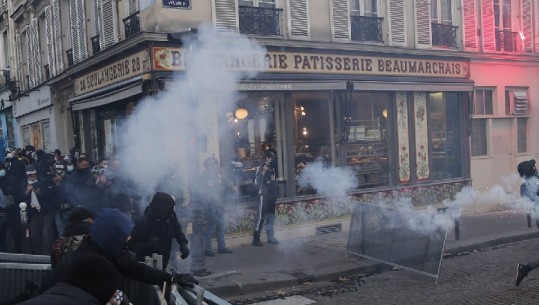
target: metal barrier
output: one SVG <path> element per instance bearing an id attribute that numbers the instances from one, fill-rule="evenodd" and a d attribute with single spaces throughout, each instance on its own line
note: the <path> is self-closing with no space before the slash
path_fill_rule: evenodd
<path id="1" fill-rule="evenodd" d="M 440 228 L 430 232 L 418 232 L 408 227 L 402 215 L 396 210 L 362 203 L 355 208 L 352 214 L 347 249 L 348 254 L 361 256 L 433 277 L 437 280 L 445 246 L 446 230 Z"/>
<path id="2" fill-rule="evenodd" d="M 50 264 L 50 256 L 46 255 L 34 255 L 26 254 L 10 253 L 0 252 L 0 262 L 10 262 L 27 263 L 31 263 Z"/>
<path id="3" fill-rule="evenodd" d="M 18 263 L 8 262 L 10 263 L 0 263 L 0 283 L 1 287 L 0 292 L 0 301 L 6 299 L 16 296 L 24 292 L 29 282 L 39 286 L 41 283 L 43 277 L 49 272 L 51 267 L 50 264 L 40 264 Z"/>
<path id="4" fill-rule="evenodd" d="M 200 305 L 204 304 L 221 305 L 231 305 L 230 303 L 218 297 L 202 287 L 196 285 L 192 288 L 184 288 L 179 286 L 175 284 L 173 287 L 170 300 L 170 305 Z"/>

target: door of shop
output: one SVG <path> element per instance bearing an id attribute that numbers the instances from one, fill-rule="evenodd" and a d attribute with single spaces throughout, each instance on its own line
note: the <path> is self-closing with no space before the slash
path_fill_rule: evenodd
<path id="1" fill-rule="evenodd" d="M 493 166 L 491 167 L 489 175 L 495 179 L 494 183 L 498 184 L 502 183 L 501 178 L 515 172 L 516 166 L 514 143 L 514 137 L 511 126 L 511 119 L 499 119 L 493 121 L 492 128 L 492 148 Z"/>

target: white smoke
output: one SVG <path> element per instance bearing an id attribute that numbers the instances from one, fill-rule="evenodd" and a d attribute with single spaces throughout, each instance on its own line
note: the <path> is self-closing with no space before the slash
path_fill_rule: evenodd
<path id="1" fill-rule="evenodd" d="M 358 185 L 358 181 L 353 171 L 347 168 L 329 167 L 325 166 L 322 162 L 314 162 L 303 169 L 299 178 L 299 184 L 303 187 L 311 187 L 317 190 L 318 193 L 329 197 L 344 197 L 347 193 Z"/>
<path id="2" fill-rule="evenodd" d="M 121 130 L 118 156 L 121 162 L 122 170 L 144 195 L 149 195 L 168 177 L 174 175 L 179 178 L 177 184 L 179 192 L 186 183 L 193 183 L 199 172 L 200 153 L 195 147 L 200 146 L 205 147 L 206 157 L 218 153 L 218 143 L 231 136 L 227 130 L 220 129 L 218 116 L 224 116 L 229 109 L 233 109 L 238 98 L 235 87 L 240 79 L 254 77 L 254 73 L 242 72 L 232 68 L 248 59 L 252 65 L 264 66 L 265 50 L 254 42 L 239 35 L 231 34 L 225 37 L 215 34 L 209 26 L 202 26 L 193 40 L 183 45 L 185 72 L 177 76 L 173 84 L 167 84 L 167 90 L 154 97 L 149 97 L 141 102 Z"/>

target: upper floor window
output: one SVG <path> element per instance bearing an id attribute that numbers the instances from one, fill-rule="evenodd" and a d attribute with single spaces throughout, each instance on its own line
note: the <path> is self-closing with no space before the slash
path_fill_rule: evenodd
<path id="1" fill-rule="evenodd" d="M 249 6 L 265 8 L 276 8 L 276 5 L 275 0 L 240 0 L 239 3 L 240 6 Z"/>
<path id="2" fill-rule="evenodd" d="M 238 12 L 239 14 L 239 25 L 240 33 L 247 34 L 251 34 L 265 36 L 281 36 L 282 20 L 282 9 L 277 9 L 275 0 L 240 0 Z"/>
<path id="3" fill-rule="evenodd" d="M 431 21 L 434 23 L 452 25 L 452 0 L 431 0 Z"/>
<path id="4" fill-rule="evenodd" d="M 378 9 L 377 0 L 351 0 L 350 3 L 350 11 L 352 16 L 356 16 L 377 17 L 378 15 Z"/>
<path id="5" fill-rule="evenodd" d="M 511 0 L 494 0 L 494 22 L 495 28 L 496 50 L 499 51 L 513 52 L 517 51 L 518 44 L 517 43 L 518 33 L 512 31 L 512 13 Z"/>
<path id="6" fill-rule="evenodd" d="M 351 39 L 354 41 L 373 41 L 378 42 L 382 41 L 382 18 L 378 18 L 378 0 L 350 0 L 350 7 Z"/>

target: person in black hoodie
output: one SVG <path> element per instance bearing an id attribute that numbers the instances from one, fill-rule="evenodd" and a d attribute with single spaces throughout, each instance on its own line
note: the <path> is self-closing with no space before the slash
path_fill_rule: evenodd
<path id="1" fill-rule="evenodd" d="M 178 243 L 181 254 L 181 258 L 185 259 L 189 254 L 188 242 L 177 219 L 176 213 L 174 212 L 175 200 L 171 195 L 161 192 L 157 192 L 153 197 L 148 207 L 145 209 L 144 214 L 137 222 L 131 235 L 130 249 L 135 252 L 138 260 L 143 261 L 145 256 L 151 256 L 153 252 L 163 256 L 163 269 L 167 267 L 171 254 L 172 240 L 175 239 Z"/>
<path id="2" fill-rule="evenodd" d="M 3 206 L 0 203 L 0 251 L 8 252 L 6 243 L 7 235 L 7 231 L 9 230 L 13 239 L 15 252 L 22 252 L 22 238 L 21 234 L 20 211 L 17 204 L 15 204 L 14 197 L 15 191 L 17 188 L 17 180 L 11 176 L 7 174 L 6 170 L 5 163 L 0 161 L 0 187 L 5 199 Z"/>
<path id="3" fill-rule="evenodd" d="M 48 290 L 36 297 L 18 304 L 21 305 L 70 305 L 74 304 L 87 305 L 102 305 L 109 302 L 119 285 L 121 279 L 120 275 L 111 262 L 98 255 L 92 254 L 84 254 L 75 258 L 70 262 L 71 268 L 68 273 L 65 280 L 56 284 Z"/>
<path id="4" fill-rule="evenodd" d="M 167 272 L 150 267 L 136 260 L 128 250 L 128 243 L 134 224 L 117 209 L 102 209 L 95 215 L 95 219 L 90 229 L 90 235 L 84 239 L 78 248 L 63 258 L 49 274 L 41 289 L 45 289 L 51 287 L 58 282 L 65 281 L 71 267 L 71 262 L 78 256 L 88 253 L 92 253 L 103 257 L 110 261 L 119 272 L 125 277 L 138 281 L 154 285 L 161 285 L 166 281 L 168 284 L 175 283 L 182 285 L 191 286 L 198 283 L 196 279 L 191 275 L 186 273 L 173 275 Z"/>
<path id="5" fill-rule="evenodd" d="M 99 197 L 95 187 L 95 179 L 92 175 L 89 162 L 85 157 L 80 157 L 76 162 L 76 170 L 67 179 L 65 188 L 68 201 L 73 207 L 83 206 L 94 213 L 98 211 L 102 207 L 103 203 L 98 199 Z"/>

